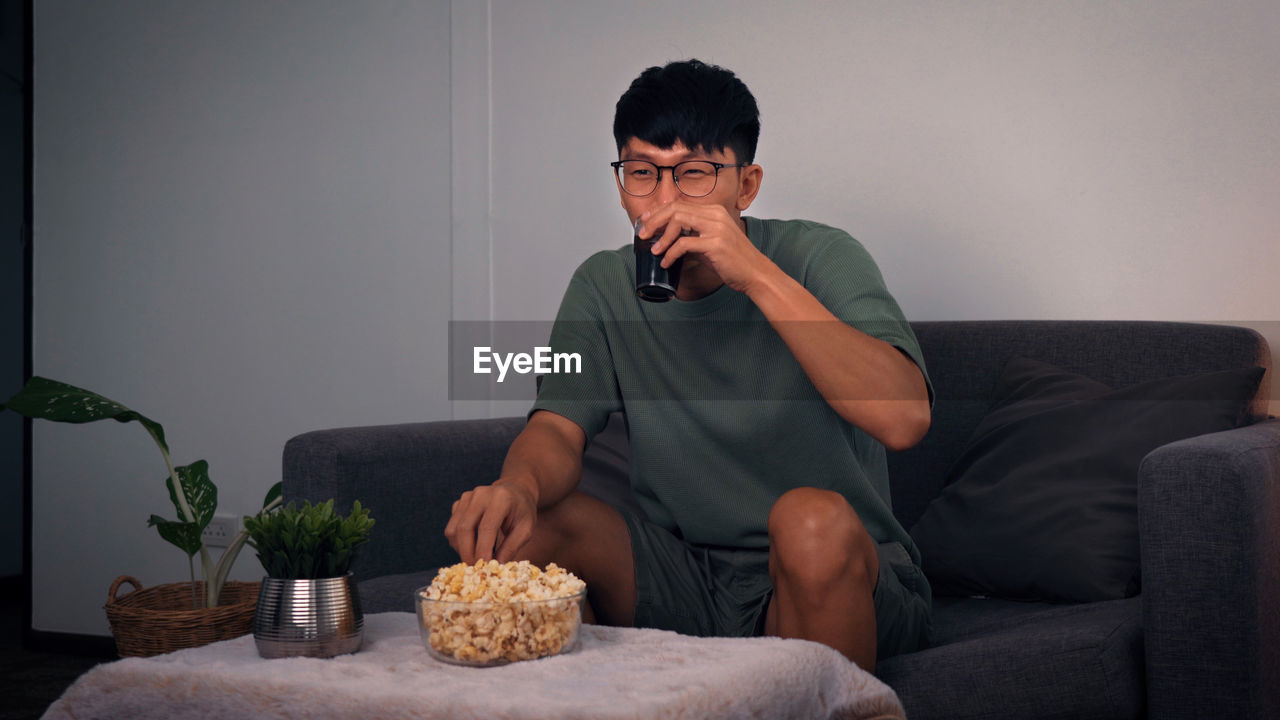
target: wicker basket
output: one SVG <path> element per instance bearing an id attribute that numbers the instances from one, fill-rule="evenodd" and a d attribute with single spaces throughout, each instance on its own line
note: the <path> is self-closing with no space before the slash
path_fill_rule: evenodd
<path id="1" fill-rule="evenodd" d="M 111 586 L 105 609 L 120 657 L 156 655 L 180 649 L 195 647 L 251 633 L 260 583 L 230 581 L 225 583 L 220 596 L 221 605 L 211 608 L 204 607 L 204 582 L 194 582 L 195 594 L 200 606 L 193 609 L 192 582 L 166 584 L 144 589 L 138 580 L 129 576 L 119 576 Z M 135 590 L 119 598 L 117 594 L 123 582 L 131 584 Z"/>

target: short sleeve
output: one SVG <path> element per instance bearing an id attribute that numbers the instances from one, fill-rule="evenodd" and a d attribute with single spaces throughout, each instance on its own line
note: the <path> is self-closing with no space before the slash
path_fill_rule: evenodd
<path id="1" fill-rule="evenodd" d="M 529 414 L 539 410 L 547 410 L 570 419 L 581 427 L 589 440 L 605 427 L 610 413 L 623 409 L 612 357 L 606 318 L 602 315 L 604 306 L 592 278 L 592 268 L 600 262 L 594 256 L 577 269 L 566 290 L 551 331 L 549 345 L 554 356 L 567 360 L 554 366 L 560 371 L 545 374 L 540 379 L 538 394 Z"/>
<path id="2" fill-rule="evenodd" d="M 806 288 L 838 318 L 862 332 L 896 347 L 910 358 L 920 369 L 925 380 L 931 405 L 934 398 L 934 391 L 917 339 L 898 303 L 888 290 L 876 263 L 864 246 L 845 232 L 831 228 L 828 236 L 812 255 L 806 265 L 802 281 Z"/>

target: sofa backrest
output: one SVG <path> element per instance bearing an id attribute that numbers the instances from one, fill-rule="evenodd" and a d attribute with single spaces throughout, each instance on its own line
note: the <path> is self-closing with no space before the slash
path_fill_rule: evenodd
<path id="1" fill-rule="evenodd" d="M 895 514 L 907 529 L 914 525 L 929 502 L 941 492 L 949 469 L 987 409 L 994 386 L 1008 359 L 1020 355 L 1047 362 L 1118 388 L 1158 378 L 1255 365 L 1270 368 L 1270 353 L 1265 339 L 1251 328 L 1191 323 L 1135 321 L 960 321 L 912 322 L 936 395 L 931 428 L 922 442 L 910 450 L 888 455 Z M 1269 396 L 1270 371 L 1264 377 L 1254 405 L 1255 414 L 1263 417 Z"/>

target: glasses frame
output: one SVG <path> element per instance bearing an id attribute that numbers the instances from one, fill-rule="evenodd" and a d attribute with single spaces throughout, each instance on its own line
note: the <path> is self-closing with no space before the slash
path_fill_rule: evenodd
<path id="1" fill-rule="evenodd" d="M 675 186 L 680 193 L 688 197 L 705 197 L 713 192 L 718 185 L 719 172 L 726 168 L 742 168 L 751 165 L 751 163 L 740 162 L 736 163 L 723 163 L 707 160 L 687 160 L 671 165 L 664 166 L 645 160 L 633 159 L 615 161 L 610 163 L 619 186 L 624 193 L 632 197 L 646 197 L 653 194 L 661 183 L 663 170 L 668 170 Z M 681 189 L 675 169 L 682 165 L 694 162 L 710 164 L 715 168 L 715 181 L 707 192 L 700 195 L 692 195 Z M 628 162 L 644 162 L 654 167 L 657 171 L 657 177 L 652 188 L 649 192 L 641 194 L 633 193 L 627 190 L 621 174 L 622 165 Z"/>

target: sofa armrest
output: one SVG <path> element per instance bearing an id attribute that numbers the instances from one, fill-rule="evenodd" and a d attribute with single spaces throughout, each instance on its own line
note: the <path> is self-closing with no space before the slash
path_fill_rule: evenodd
<path id="1" fill-rule="evenodd" d="M 497 479 L 509 445 L 526 423 L 523 417 L 493 419 L 446 421 L 333 429 L 308 432 L 288 440 L 283 453 L 283 493 L 286 501 L 306 499 L 318 503 L 334 497 L 336 507 L 345 512 L 357 498 L 375 521 L 369 543 L 360 548 L 353 570 L 359 580 L 390 574 L 422 571 L 458 562 L 442 533 L 451 512 L 452 503 L 465 491 Z"/>
<path id="2" fill-rule="evenodd" d="M 1280 420 L 1274 419 L 1235 430 L 1200 436 L 1163 446 L 1147 456 L 1139 469 L 1138 504 L 1148 708 L 1150 718 L 1236 717 L 1280 717 L 1280 614 L 1275 610 L 1280 593 Z"/>

